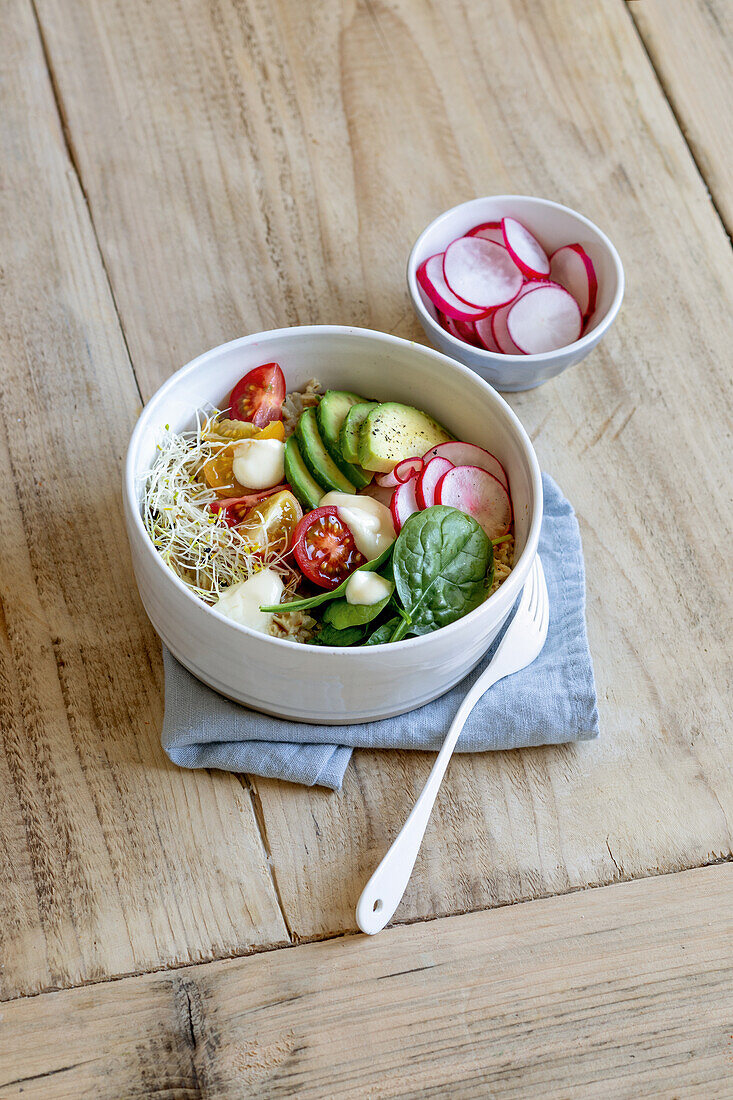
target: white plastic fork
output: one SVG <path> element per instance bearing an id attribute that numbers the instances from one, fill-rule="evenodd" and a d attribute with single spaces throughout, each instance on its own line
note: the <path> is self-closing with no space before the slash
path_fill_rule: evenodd
<path id="1" fill-rule="evenodd" d="M 540 558 L 536 556 L 524 587 L 518 609 L 491 662 L 467 694 L 457 712 L 423 789 L 400 832 L 363 890 L 356 908 L 356 922 L 363 932 L 373 935 L 381 931 L 393 916 L 403 896 L 412 872 L 438 791 L 459 736 L 471 711 L 485 692 L 499 680 L 521 670 L 534 661 L 541 651 L 546 639 L 549 620 L 549 601 L 543 567 Z"/>

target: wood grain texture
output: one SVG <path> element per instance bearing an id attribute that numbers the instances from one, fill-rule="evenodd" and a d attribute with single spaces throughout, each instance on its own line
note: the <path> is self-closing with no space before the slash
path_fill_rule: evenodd
<path id="1" fill-rule="evenodd" d="M 234 776 L 183 773 L 168 764 L 160 748 L 161 672 L 158 646 L 134 591 L 120 504 L 120 464 L 139 406 L 138 394 L 82 192 L 66 150 L 35 23 L 27 2 L 3 2 L 0 44 L 0 127 L 2 270 L 0 274 L 0 418 L 0 745 L 0 994 L 1 998 L 202 958 L 287 938 L 248 794 Z"/>
<path id="2" fill-rule="evenodd" d="M 0 1092 L 3 1097 L 80 1098 L 259 1097 L 441 1097 L 562 1098 L 721 1097 L 730 1095 L 733 1001 L 733 938 L 729 918 L 733 896 L 733 866 L 725 865 L 388 931 L 375 938 L 353 937 L 16 1001 L 5 1008 L 0 1024 Z"/>
<path id="3" fill-rule="evenodd" d="M 510 191 L 544 194 L 580 209 L 610 232 L 627 267 L 627 297 L 617 323 L 591 358 L 540 390 L 512 397 L 545 466 L 557 478 L 578 510 L 587 558 L 589 631 L 596 667 L 603 736 L 594 744 L 454 759 L 399 919 L 446 914 L 705 863 L 731 852 L 733 812 L 728 651 L 732 608 L 724 570 L 731 513 L 725 464 L 730 458 L 731 261 L 728 242 L 622 0 L 592 6 L 549 0 L 422 5 L 406 1 L 305 5 L 261 0 L 109 5 L 39 0 L 41 24 L 138 378 L 145 396 L 176 367 L 206 347 L 255 329 L 300 322 L 361 323 L 418 338 L 404 286 L 404 263 L 415 234 L 442 209 L 477 194 Z M 360 752 L 339 796 L 262 780 L 255 784 L 279 888 L 294 935 L 306 938 L 353 928 L 353 908 L 364 881 L 397 831 L 427 772 L 431 758 L 413 754 Z"/>
<path id="4" fill-rule="evenodd" d="M 733 172 L 733 8 L 728 0 L 629 0 L 629 7 L 643 41 L 715 203 L 725 221 L 729 234 L 733 231 L 733 195 L 730 182 Z"/>

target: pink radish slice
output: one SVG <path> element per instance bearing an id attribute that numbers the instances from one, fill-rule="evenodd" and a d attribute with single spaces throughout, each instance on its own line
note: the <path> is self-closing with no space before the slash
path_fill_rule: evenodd
<path id="1" fill-rule="evenodd" d="M 492 331 L 492 315 L 480 320 L 475 323 L 476 332 L 481 345 L 484 349 L 494 353 L 501 353 L 501 350 L 495 340 Z"/>
<path id="2" fill-rule="evenodd" d="M 477 236 L 494 242 L 503 245 L 505 244 L 500 221 L 490 222 L 480 224 L 469 230 L 466 236 L 470 237 Z"/>
<path id="3" fill-rule="evenodd" d="M 455 321 L 454 326 L 462 340 L 476 346 L 482 346 L 475 327 L 478 322 L 470 321 Z"/>
<path id="4" fill-rule="evenodd" d="M 575 243 L 558 248 L 550 258 L 550 272 L 551 278 L 569 292 L 576 300 L 586 320 L 595 310 L 597 292 L 597 278 L 593 262 L 580 244 Z"/>
<path id="5" fill-rule="evenodd" d="M 509 311 L 514 304 L 521 298 L 538 287 L 559 285 L 547 280 L 539 281 L 527 280 L 517 296 L 513 301 L 491 316 L 491 333 L 498 350 L 503 354 L 520 355 L 525 353 L 512 340 L 507 327 L 507 320 Z M 486 326 L 485 320 L 482 325 Z"/>
<path id="6" fill-rule="evenodd" d="M 579 338 L 583 321 L 579 305 L 567 291 L 560 286 L 540 286 L 517 299 L 508 311 L 506 325 L 510 339 L 526 354 L 534 354 L 552 351 L 568 346 Z"/>
<path id="7" fill-rule="evenodd" d="M 467 320 L 477 320 L 486 315 L 486 309 L 478 309 L 471 306 L 457 297 L 446 283 L 443 273 L 443 254 L 439 253 L 429 258 L 417 269 L 416 279 L 431 302 L 446 315 L 454 319 Z"/>
<path id="8" fill-rule="evenodd" d="M 475 466 L 485 470 L 497 478 L 508 492 L 509 484 L 505 469 L 495 456 L 483 448 L 475 444 L 458 441 L 450 441 L 439 444 L 427 451 L 423 457 L 423 461 L 428 465 L 436 456 L 445 459 L 455 466 Z"/>
<path id="9" fill-rule="evenodd" d="M 416 485 L 416 497 L 419 508 L 423 509 L 435 505 L 435 490 L 438 482 L 448 470 L 453 467 L 453 463 L 446 458 L 434 457 L 427 462 L 417 480 Z"/>
<path id="10" fill-rule="evenodd" d="M 498 349 L 501 354 L 510 355 L 520 355 L 524 354 L 520 348 L 516 345 L 509 334 L 507 326 L 507 319 L 509 311 L 514 302 L 498 310 L 491 316 L 491 332 Z"/>
<path id="11" fill-rule="evenodd" d="M 482 468 L 474 466 L 456 466 L 451 470 L 447 471 L 438 483 L 435 494 L 436 503 L 451 506 L 475 518 L 491 540 L 508 532 L 512 519 L 512 510 L 509 496 L 503 485 L 491 474 Z"/>
<path id="12" fill-rule="evenodd" d="M 414 478 L 398 486 L 392 496 L 390 508 L 395 529 L 397 534 L 410 515 L 420 510 L 416 497 L 416 479 Z"/>
<path id="13" fill-rule="evenodd" d="M 545 278 L 550 272 L 550 262 L 543 248 L 536 239 L 520 222 L 513 218 L 507 217 L 502 219 L 502 228 L 505 244 L 511 256 L 524 275 L 531 279 Z"/>
<path id="14" fill-rule="evenodd" d="M 376 478 L 377 482 L 384 487 L 395 487 L 405 483 L 420 473 L 424 464 L 423 458 L 419 457 L 413 457 L 402 460 L 395 466 L 391 472 L 383 474 Z"/>
<path id="15" fill-rule="evenodd" d="M 475 327 L 475 322 L 471 321 L 462 321 L 453 319 L 443 315 L 443 320 L 442 327 L 454 337 L 462 342 L 468 343 L 474 346 L 481 346 Z"/>
<path id="16" fill-rule="evenodd" d="M 446 250 L 443 260 L 443 271 L 446 283 L 453 293 L 476 308 L 489 309 L 498 307 L 512 300 L 522 286 L 522 274 L 505 248 L 497 243 L 478 237 L 464 237 L 452 242 Z"/>

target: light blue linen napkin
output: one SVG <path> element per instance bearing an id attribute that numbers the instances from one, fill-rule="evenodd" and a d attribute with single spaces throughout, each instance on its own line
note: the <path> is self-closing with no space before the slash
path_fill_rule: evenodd
<path id="1" fill-rule="evenodd" d="M 227 700 L 195 679 L 164 648 L 165 686 L 165 712 L 162 745 L 172 762 L 183 767 L 224 769 L 339 790 L 354 747 L 439 750 L 452 718 L 471 685 L 485 669 L 501 639 L 500 635 L 477 668 L 447 694 L 415 711 L 389 719 L 337 728 L 271 718 Z M 544 513 L 539 546 L 549 591 L 550 621 L 546 643 L 536 662 L 492 687 L 473 710 L 458 741 L 457 752 L 511 749 L 592 739 L 598 735 L 598 719 L 592 661 L 588 645 L 585 621 L 585 576 L 579 528 L 572 507 L 549 475 L 543 474 Z"/>

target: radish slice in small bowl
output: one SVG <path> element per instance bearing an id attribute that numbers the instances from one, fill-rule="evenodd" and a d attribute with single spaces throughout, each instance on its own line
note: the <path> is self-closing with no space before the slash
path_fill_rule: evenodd
<path id="1" fill-rule="evenodd" d="M 566 347 L 579 339 L 582 330 L 583 318 L 579 305 L 567 291 L 557 285 L 543 285 L 532 290 L 513 303 L 507 312 L 506 323 L 509 338 L 524 354 L 533 354 L 551 351 Z"/>
<path id="2" fill-rule="evenodd" d="M 445 251 L 443 262 L 443 272 L 446 283 L 456 296 L 478 309 L 488 310 L 505 304 L 514 298 L 522 286 L 522 274 L 507 250 L 501 245 L 480 237 L 462 237 L 452 242 Z"/>
<path id="3" fill-rule="evenodd" d="M 473 466 L 481 468 L 492 474 L 503 486 L 508 492 L 509 484 L 505 469 L 495 456 L 483 448 L 475 444 L 458 441 L 451 441 L 436 445 L 425 453 L 422 460 L 429 465 L 435 456 L 448 460 L 454 466 Z"/>
<path id="4" fill-rule="evenodd" d="M 491 474 L 477 466 L 457 466 L 445 473 L 438 483 L 435 494 L 436 503 L 451 506 L 473 517 L 482 527 L 490 539 L 498 538 L 507 533 L 512 521 L 512 511 L 510 498 L 504 486 Z"/>
<path id="5" fill-rule="evenodd" d="M 436 456 L 428 459 L 426 455 L 426 463 L 416 482 L 416 498 L 420 509 L 428 508 L 435 504 L 435 490 L 438 483 L 445 473 L 452 468 L 453 463 L 446 458 Z"/>
<path id="6" fill-rule="evenodd" d="M 494 353 L 502 353 L 493 335 L 492 328 L 492 315 L 490 314 L 485 318 L 478 320 L 474 325 L 480 344 L 484 349 Z"/>
<path id="7" fill-rule="evenodd" d="M 550 272 L 550 262 L 545 251 L 533 235 L 516 219 L 509 217 L 504 217 L 501 222 L 505 245 L 515 263 L 523 273 L 530 279 L 545 278 Z"/>
<path id="8" fill-rule="evenodd" d="M 514 304 L 527 294 L 541 286 L 559 286 L 549 280 L 535 281 L 527 280 L 514 300 L 491 315 L 491 336 L 501 354 L 522 355 L 526 353 L 516 345 L 509 332 L 507 325 L 508 314 Z M 483 334 L 489 319 L 481 320 Z"/>
<path id="9" fill-rule="evenodd" d="M 550 277 L 570 293 L 578 303 L 585 321 L 595 311 L 598 284 L 594 264 L 580 244 L 575 243 L 559 247 L 550 257 Z"/>
<path id="10" fill-rule="evenodd" d="M 519 356 L 525 353 L 516 345 L 509 334 L 507 326 L 507 317 L 510 309 L 514 302 L 497 310 L 491 317 L 491 331 L 493 339 L 497 346 L 501 354 Z"/>
<path id="11" fill-rule="evenodd" d="M 443 272 L 443 253 L 438 253 L 429 258 L 416 270 L 416 279 L 426 295 L 436 308 L 440 310 L 449 317 L 460 320 L 477 320 L 486 314 L 487 310 L 473 307 L 457 297 L 446 283 Z"/>
<path id="12" fill-rule="evenodd" d="M 482 223 L 469 230 L 466 236 L 471 237 L 475 236 L 483 238 L 502 245 L 505 245 L 503 233 L 500 221 Z"/>
<path id="13" fill-rule="evenodd" d="M 393 493 L 390 508 L 395 529 L 398 533 L 410 515 L 420 510 L 416 497 L 416 478 L 412 479 L 398 486 Z"/>
<path id="14" fill-rule="evenodd" d="M 424 462 L 423 458 L 418 456 L 404 459 L 397 463 L 391 472 L 378 476 L 376 480 L 380 486 L 387 487 L 395 487 L 405 483 L 420 473 L 424 466 Z"/>

